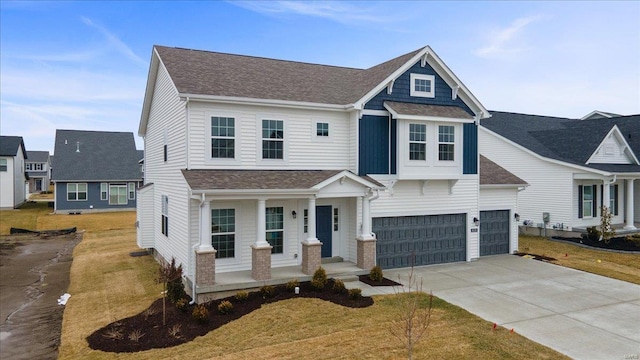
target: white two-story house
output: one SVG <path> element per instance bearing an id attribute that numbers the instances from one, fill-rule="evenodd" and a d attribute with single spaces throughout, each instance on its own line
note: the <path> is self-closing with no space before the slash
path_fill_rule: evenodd
<path id="1" fill-rule="evenodd" d="M 139 130 L 144 140 L 145 185 L 138 190 L 138 245 L 168 261 L 173 258 L 186 269 L 187 282 L 198 295 L 216 290 L 215 283 L 227 273 L 250 270 L 254 280 L 270 280 L 272 268 L 300 266 L 303 273 L 310 274 L 325 260 L 351 262 L 366 270 L 377 264 L 387 268 L 471 260 L 480 257 L 480 235 L 478 124 L 489 113 L 430 47 L 424 47 L 365 70 L 178 48 L 154 46 Z M 506 246 L 492 253 L 517 251 L 508 223 L 516 211 L 514 204 L 506 207 Z M 502 186 L 522 187 L 523 180 Z"/>

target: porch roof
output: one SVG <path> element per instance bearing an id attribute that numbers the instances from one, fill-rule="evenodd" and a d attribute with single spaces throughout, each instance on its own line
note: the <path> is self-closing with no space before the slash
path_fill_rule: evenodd
<path id="1" fill-rule="evenodd" d="M 482 155 L 480 155 L 480 186 L 491 185 L 504 185 L 525 186 L 530 185 L 525 181 L 489 159 Z"/>
<path id="2" fill-rule="evenodd" d="M 472 120 L 473 118 L 466 111 L 459 107 L 455 106 L 429 105 L 424 104 L 408 103 L 389 101 L 385 101 L 384 105 L 391 113 L 394 118 L 402 117 L 403 118 L 409 117 L 413 118 L 418 117 L 431 117 L 442 118 L 463 119 Z"/>
<path id="3" fill-rule="evenodd" d="M 347 176 L 367 186 L 374 188 L 382 188 L 385 186 L 367 176 L 358 176 L 347 170 L 225 170 L 202 169 L 190 170 L 183 169 L 182 172 L 185 179 L 192 190 L 310 190 L 335 176 Z"/>

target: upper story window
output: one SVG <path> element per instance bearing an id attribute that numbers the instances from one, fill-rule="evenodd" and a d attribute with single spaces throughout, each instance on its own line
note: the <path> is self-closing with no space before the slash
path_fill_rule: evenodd
<path id="1" fill-rule="evenodd" d="M 2 172 L 6 172 L 7 170 L 7 160 L 6 158 L 2 158 L 1 160 L 0 158 L 0 171 Z"/>
<path id="2" fill-rule="evenodd" d="M 409 160 L 426 160 L 426 124 L 409 124 Z"/>
<path id="3" fill-rule="evenodd" d="M 427 97 L 431 98 L 435 97 L 435 75 L 411 74 L 410 77 L 411 86 L 410 93 L 411 96 L 420 97 Z"/>
<path id="4" fill-rule="evenodd" d="M 284 155 L 284 122 L 281 120 L 262 120 L 262 159 L 283 159 Z"/>
<path id="5" fill-rule="evenodd" d="M 231 117 L 211 117 L 211 158 L 234 158 L 235 154 L 235 119 Z"/>
<path id="6" fill-rule="evenodd" d="M 25 167 L 26 171 L 43 171 L 44 169 L 44 164 L 42 163 L 26 163 Z"/>
<path id="7" fill-rule="evenodd" d="M 317 123 L 316 124 L 316 135 L 319 137 L 328 137 L 329 135 L 329 123 L 319 122 Z"/>
<path id="8" fill-rule="evenodd" d="M 438 159 L 441 161 L 454 161 L 454 153 L 455 131 L 455 127 L 450 125 L 439 125 L 438 138 Z"/>

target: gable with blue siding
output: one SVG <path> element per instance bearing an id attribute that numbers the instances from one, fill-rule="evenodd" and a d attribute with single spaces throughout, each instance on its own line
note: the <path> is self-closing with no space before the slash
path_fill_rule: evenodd
<path id="1" fill-rule="evenodd" d="M 364 108 L 370 110 L 386 110 L 383 104 L 388 101 L 444 106 L 453 106 L 461 108 L 471 115 L 475 115 L 468 105 L 459 97 L 452 99 L 452 89 L 437 73 L 428 63 L 423 68 L 419 60 L 405 72 L 396 79 L 389 95 L 386 87 L 365 104 Z M 397 121 L 384 116 L 363 115 L 359 123 L 359 175 L 374 174 L 396 174 L 397 134 Z M 478 153 L 477 124 L 470 123 L 463 126 L 463 174 L 477 174 Z M 435 97 L 431 98 L 411 96 L 411 74 L 434 75 Z"/>

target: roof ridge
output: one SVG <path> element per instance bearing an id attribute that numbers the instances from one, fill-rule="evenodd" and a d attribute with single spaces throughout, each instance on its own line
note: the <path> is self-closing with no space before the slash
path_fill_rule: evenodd
<path id="1" fill-rule="evenodd" d="M 499 113 L 506 114 L 519 115 L 537 117 L 551 118 L 567 120 L 581 120 L 577 118 L 560 117 L 558 116 L 545 115 L 531 114 L 516 112 L 507 111 L 493 110 L 489 110 L 489 113 Z"/>

